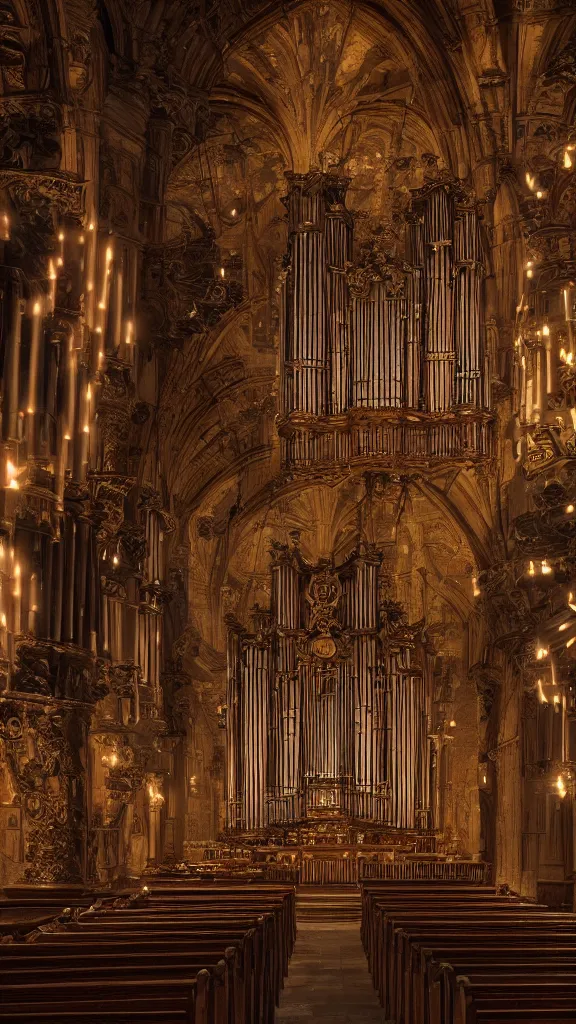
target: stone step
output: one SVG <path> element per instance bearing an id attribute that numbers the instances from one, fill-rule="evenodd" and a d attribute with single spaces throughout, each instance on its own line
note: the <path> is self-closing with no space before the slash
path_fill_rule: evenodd
<path id="1" fill-rule="evenodd" d="M 304 921 L 327 921 L 331 920 L 348 921 L 359 921 L 361 916 L 361 903 L 359 890 L 352 886 L 345 889 L 334 886 L 329 886 L 321 888 L 316 887 L 300 886 L 297 891 L 296 902 L 296 910 L 298 919 Z"/>

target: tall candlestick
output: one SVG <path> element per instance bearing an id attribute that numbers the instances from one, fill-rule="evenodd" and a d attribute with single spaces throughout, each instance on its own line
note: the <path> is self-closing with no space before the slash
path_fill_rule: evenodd
<path id="1" fill-rule="evenodd" d="M 5 349 L 4 372 L 3 434 L 4 440 L 18 440 L 19 414 L 19 390 L 22 310 L 22 280 L 19 272 L 14 271 L 9 280 L 9 323 L 7 340 Z"/>
<path id="2" fill-rule="evenodd" d="M 19 633 L 21 629 L 21 568 L 18 562 L 14 565 L 14 586 L 13 590 L 14 606 L 14 617 L 13 624 L 15 633 Z"/>
<path id="3" fill-rule="evenodd" d="M 50 311 L 53 311 L 55 307 L 56 299 L 57 275 L 55 261 L 51 258 L 48 262 L 48 277 L 50 282 L 49 301 L 49 307 Z"/>
<path id="4" fill-rule="evenodd" d="M 74 340 L 71 333 L 68 339 L 68 356 L 67 360 L 65 384 L 66 389 L 65 402 L 65 422 L 64 437 L 66 453 L 66 464 L 72 471 L 73 465 L 73 452 L 74 448 L 73 443 L 75 423 L 76 389 L 77 367 L 77 355 L 74 346 Z"/>
<path id="5" fill-rule="evenodd" d="M 87 231 L 86 251 L 85 260 L 85 281 L 84 285 L 85 299 L 85 310 L 86 320 L 89 327 L 93 329 L 94 323 L 95 279 L 95 272 L 97 241 L 96 225 L 94 221 L 90 221 Z"/>
<path id="6" fill-rule="evenodd" d="M 28 632 L 34 635 L 36 634 L 36 624 L 38 608 L 37 579 L 36 574 L 32 573 L 30 580 L 28 618 Z"/>
<path id="7" fill-rule="evenodd" d="M 39 369 L 42 317 L 42 305 L 40 301 L 35 301 L 33 306 L 29 369 L 27 415 L 28 413 L 28 455 L 36 454 L 36 446 L 35 427 L 36 419 Z"/>

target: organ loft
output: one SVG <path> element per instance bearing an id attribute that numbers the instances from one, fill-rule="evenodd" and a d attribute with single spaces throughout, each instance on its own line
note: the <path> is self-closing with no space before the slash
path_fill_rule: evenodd
<path id="1" fill-rule="evenodd" d="M 89 971 L 112 987 L 91 991 L 118 1019 L 270 1024 L 294 940 L 294 899 L 326 899 L 359 915 L 358 887 L 365 893 L 362 938 L 386 1019 L 402 1024 L 465 1024 L 445 1007 L 477 1007 L 474 958 L 446 973 L 453 946 L 439 947 L 442 979 L 420 962 L 416 997 L 393 991 L 397 972 L 380 960 L 378 892 L 450 901 L 460 885 L 453 945 L 462 946 L 457 916 L 476 896 L 488 912 L 549 913 L 550 933 L 576 908 L 576 19 L 570 0 L 333 0 L 210 0 L 0 0 L 0 929 L 2 950 L 61 942 L 62 1003 L 52 1002 L 47 974 L 18 958 L 7 1019 L 93 1019 L 70 971 Z M 72 931 L 133 921 L 136 910 L 161 939 L 143 936 L 139 963 L 72 962 Z M 162 973 L 173 954 L 194 957 L 194 987 L 163 1002 Z M 228 919 L 235 924 L 215 963 L 205 958 Z M 193 930 L 198 898 L 213 916 L 202 939 Z M 565 1009 L 567 979 L 538 1018 Z M 223 956 L 240 934 L 246 972 Z M 494 937 L 495 968 L 507 951 L 504 924 Z M 176 914 L 182 914 L 183 947 L 170 944 Z M 129 986 L 146 975 L 152 1004 Z M 524 941 L 520 925 L 507 944 L 517 952 Z M 506 1002 L 505 978 L 490 990 Z M 403 950 L 401 973 L 415 964 Z"/>

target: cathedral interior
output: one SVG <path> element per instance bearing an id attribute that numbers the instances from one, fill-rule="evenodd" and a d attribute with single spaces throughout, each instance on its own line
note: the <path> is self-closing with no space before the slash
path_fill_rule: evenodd
<path id="1" fill-rule="evenodd" d="M 426 887 L 468 886 L 498 913 L 537 914 L 576 934 L 576 570 L 576 5 L 568 0 L 0 0 L 0 938 L 8 960 L 22 948 L 23 921 L 67 935 L 99 914 L 128 914 L 153 904 L 155 885 L 174 915 L 195 898 L 284 901 L 281 952 L 261 969 L 280 984 L 293 942 L 294 903 L 324 899 L 334 912 L 362 889 L 362 940 L 382 1006 L 359 1016 L 324 1016 L 321 1003 L 302 1016 L 245 993 L 223 1009 L 215 979 L 196 981 L 194 1011 L 175 1000 L 161 1017 L 126 1002 L 121 1020 L 221 1024 L 316 1020 L 444 1024 L 511 1021 L 510 1015 L 472 1016 L 392 996 L 376 934 L 378 891 L 423 900 Z M 29 977 L 8 998 L 5 1020 L 62 1021 L 48 995 L 44 1017 L 25 1002 L 36 990 Z M 540 992 L 515 1020 L 576 1020 L 565 979 L 542 1016 L 530 1016 Z M 78 1001 L 74 1021 L 97 1021 Z M 80 998 L 70 979 L 69 1005 Z"/>

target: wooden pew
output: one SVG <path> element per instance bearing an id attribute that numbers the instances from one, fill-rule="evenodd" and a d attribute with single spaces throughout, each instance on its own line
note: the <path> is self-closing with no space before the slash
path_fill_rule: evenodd
<path id="1" fill-rule="evenodd" d="M 41 1020 L 48 1024 L 73 1019 L 83 1024 L 100 1021 L 116 1024 L 149 1020 L 155 1024 L 183 1021 L 199 1024 L 271 1024 L 295 935 L 295 901 L 293 888 L 268 886 L 253 893 L 250 889 L 193 885 L 171 893 L 152 893 L 149 889 L 116 899 L 99 900 L 93 907 L 74 913 L 66 912 L 55 921 L 36 929 L 21 942 L 16 934 L 11 942 L 0 945 L 0 966 L 11 982 L 3 988 L 0 1007 L 5 1020 Z"/>
<path id="2" fill-rule="evenodd" d="M 576 915 L 549 912 L 547 908 L 512 897 L 500 897 L 487 887 L 465 892 L 452 886 L 450 892 L 440 892 L 433 886 L 379 887 L 372 884 L 363 887 L 363 939 L 373 975 L 385 1008 L 385 1016 L 401 1024 L 500 1024 L 514 1021 L 576 1020 Z"/>

